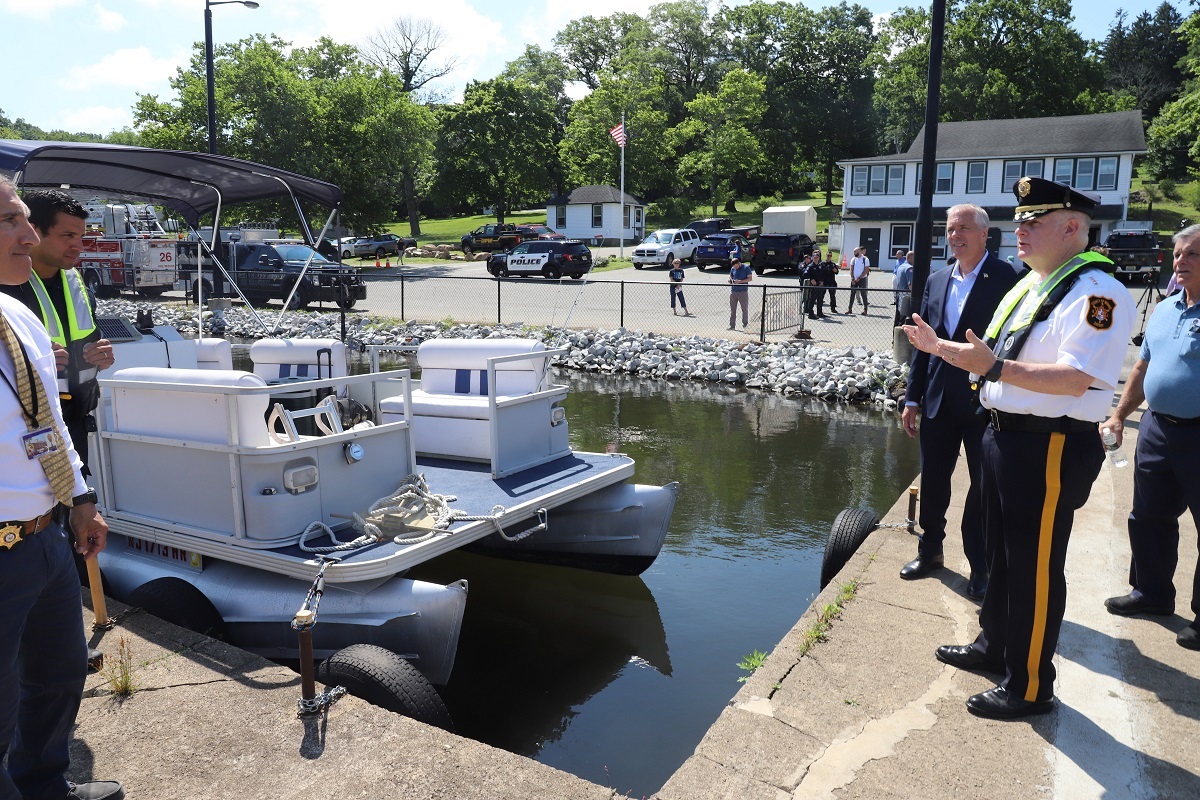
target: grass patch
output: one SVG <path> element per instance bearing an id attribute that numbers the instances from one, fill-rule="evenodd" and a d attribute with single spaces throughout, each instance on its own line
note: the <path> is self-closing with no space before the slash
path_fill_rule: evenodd
<path id="1" fill-rule="evenodd" d="M 832 622 L 839 617 L 845 607 L 856 595 L 860 582 L 856 579 L 839 585 L 839 590 L 834 602 L 827 604 L 819 613 L 816 619 L 804 633 L 799 649 L 799 656 L 803 657 L 819 642 L 825 641 L 827 634 L 832 627 Z"/>
<path id="2" fill-rule="evenodd" d="M 496 222 L 495 215 L 479 215 L 434 219 L 424 219 L 420 220 L 421 234 L 416 237 L 418 244 L 438 244 L 443 243 L 458 244 L 462 236 L 473 231 L 483 225 Z M 545 209 L 513 212 L 506 215 L 505 222 L 509 224 L 546 224 L 547 218 Z M 410 226 L 406 220 L 386 226 L 386 231 L 402 236 L 409 236 Z"/>
<path id="3" fill-rule="evenodd" d="M 114 658 L 106 658 L 103 670 L 103 676 L 108 684 L 110 689 L 115 696 L 122 698 L 130 698 L 139 687 L 133 673 L 133 657 L 131 644 L 126 636 L 120 636 Z"/>

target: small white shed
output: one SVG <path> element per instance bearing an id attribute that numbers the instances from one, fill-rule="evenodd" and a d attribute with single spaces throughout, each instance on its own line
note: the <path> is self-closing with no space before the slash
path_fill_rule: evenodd
<path id="1" fill-rule="evenodd" d="M 626 245 L 641 242 L 645 229 L 645 205 L 627 193 L 622 197 L 617 188 L 606 185 L 590 185 L 577 188 L 565 195 L 556 195 L 547 201 L 547 226 L 568 237 L 594 245 L 598 243 L 614 246 L 623 240 Z"/>

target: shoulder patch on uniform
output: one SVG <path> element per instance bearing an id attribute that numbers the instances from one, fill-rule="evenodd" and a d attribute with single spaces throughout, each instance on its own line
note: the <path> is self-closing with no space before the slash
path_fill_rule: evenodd
<path id="1" fill-rule="evenodd" d="M 1113 320 L 1113 310 L 1116 304 L 1113 300 L 1102 296 L 1090 295 L 1088 301 L 1086 320 L 1089 325 L 1098 330 L 1107 330 L 1111 327 Z"/>

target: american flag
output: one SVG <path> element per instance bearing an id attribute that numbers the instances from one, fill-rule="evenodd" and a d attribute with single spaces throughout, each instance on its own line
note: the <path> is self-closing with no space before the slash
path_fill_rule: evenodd
<path id="1" fill-rule="evenodd" d="M 624 147 L 626 143 L 626 136 L 623 122 L 615 126 L 608 131 L 612 137 L 620 147 Z"/>

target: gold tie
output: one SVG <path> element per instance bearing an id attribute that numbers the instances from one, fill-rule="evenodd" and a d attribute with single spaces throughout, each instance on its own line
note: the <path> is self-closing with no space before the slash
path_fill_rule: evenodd
<path id="1" fill-rule="evenodd" d="M 40 457 L 39 461 L 45 472 L 58 502 L 71 507 L 75 486 L 74 471 L 66 450 L 65 441 L 59 430 L 48 402 L 38 402 L 39 387 L 31 383 L 30 377 L 37 374 L 30 370 L 22 346 L 4 314 L 0 311 L 0 336 L 12 358 L 16 380 L 16 391 L 30 431 L 50 427 L 53 441 L 56 446 L 53 451 Z M 41 398 L 45 400 L 53 396 L 48 394 L 44 387 L 40 387 Z"/>

